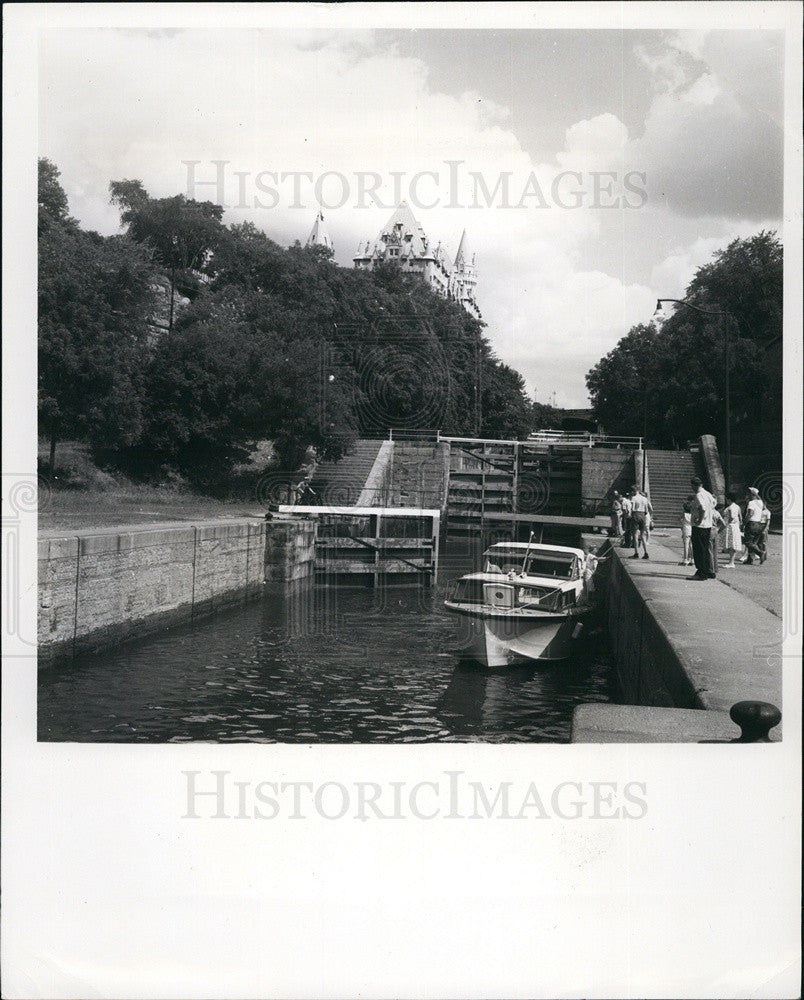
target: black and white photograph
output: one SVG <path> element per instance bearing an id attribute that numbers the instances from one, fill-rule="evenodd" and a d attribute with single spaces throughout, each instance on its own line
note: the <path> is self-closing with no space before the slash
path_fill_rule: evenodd
<path id="1" fill-rule="evenodd" d="M 6 665 L 31 711 L 4 696 L 4 729 L 18 750 L 3 797 L 26 798 L 20 764 L 45 777 L 33 799 L 60 814 L 34 835 L 40 854 L 72 823 L 58 850 L 69 870 L 54 919 L 69 922 L 85 891 L 94 899 L 71 928 L 41 928 L 41 950 L 22 935 L 44 888 L 24 898 L 23 868 L 4 876 L 20 925 L 4 914 L 12 996 L 792 997 L 796 994 L 800 735 L 801 415 L 801 5 L 654 3 L 626 5 L 347 4 L 17 5 L 7 6 L 5 147 L 17 145 L 4 188 L 6 442 L 4 494 Z M 424 852 L 431 833 L 446 856 L 455 836 L 465 863 L 416 911 L 412 856 L 386 876 L 383 850 Z M 455 915 L 469 907 L 459 970 L 440 964 L 424 928 L 437 927 L 444 892 Z M 288 966 L 274 976 L 254 964 L 260 926 Z M 538 899 L 525 847 L 536 826 L 548 887 Z M 382 929 L 406 925 L 408 938 L 394 959 L 376 948 Z M 371 904 L 347 878 L 365 851 L 374 886 Z M 268 842 L 288 872 L 246 874 Z M 190 929 L 192 853 L 204 867 Z M 681 782 L 688 833 L 663 780 Z M 171 829 L 150 866 L 159 809 Z M 507 958 L 535 933 L 540 959 Z M 328 866 L 327 830 L 351 860 Z M 676 913 L 645 947 L 652 913 Z M 649 829 L 668 839 L 655 868 Z M 718 836 L 706 811 L 730 817 Z M 362 973 L 352 945 L 373 951 Z M 232 928 L 244 925 L 242 967 Z"/>
<path id="2" fill-rule="evenodd" d="M 783 34 L 778 32 L 559 31 L 235 32 L 225 46 L 214 32 L 81 31 L 43 35 L 40 66 L 39 251 L 39 471 L 49 491 L 39 524 L 39 737 L 44 740 L 343 742 L 681 740 L 780 737 L 782 604 Z"/>

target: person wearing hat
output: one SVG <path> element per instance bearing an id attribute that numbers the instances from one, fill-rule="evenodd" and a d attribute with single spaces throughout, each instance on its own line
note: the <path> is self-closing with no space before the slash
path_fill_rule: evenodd
<path id="1" fill-rule="evenodd" d="M 715 524 L 716 506 L 715 497 L 704 488 L 700 477 L 693 477 L 690 481 L 694 493 L 691 502 L 692 540 L 693 559 L 697 572 L 688 579 L 697 580 L 715 579 L 717 570 L 716 555 L 712 543 Z"/>
<path id="2" fill-rule="evenodd" d="M 742 563 L 752 565 L 754 555 L 760 563 L 764 561 L 761 541 L 763 530 L 763 513 L 765 506 L 756 487 L 750 486 L 747 490 L 748 501 L 746 510 L 745 521 L 744 543 L 747 553 L 745 557 L 741 559 Z"/>

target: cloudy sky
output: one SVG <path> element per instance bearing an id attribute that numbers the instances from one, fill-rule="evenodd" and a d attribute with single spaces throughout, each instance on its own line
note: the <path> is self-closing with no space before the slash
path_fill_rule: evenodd
<path id="1" fill-rule="evenodd" d="M 478 300 L 497 354 L 521 372 L 535 398 L 568 406 L 586 406 L 585 372 L 635 323 L 650 320 L 657 296 L 680 297 L 696 268 L 732 239 L 782 225 L 783 35 L 775 31 L 525 30 L 419 30 L 61 29 L 40 36 L 39 147 L 60 169 L 72 212 L 85 226 L 107 234 L 118 231 L 119 216 L 108 200 L 109 180 L 139 178 L 154 197 L 180 193 L 224 201 L 227 221 L 252 220 L 281 244 L 307 239 L 320 197 L 339 263 L 349 266 L 360 242 L 378 235 L 398 194 L 408 199 L 430 239 L 454 254 L 464 227 L 479 267 Z"/>

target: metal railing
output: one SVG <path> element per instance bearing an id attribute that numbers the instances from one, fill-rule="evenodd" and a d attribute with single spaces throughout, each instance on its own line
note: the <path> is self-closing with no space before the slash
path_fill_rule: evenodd
<path id="1" fill-rule="evenodd" d="M 629 448 L 643 450 L 643 438 L 634 436 L 621 436 L 552 430 L 533 432 L 526 440 L 474 438 L 446 436 L 437 431 L 437 440 L 457 444 L 522 446 L 543 444 L 571 446 Z"/>
<path id="2" fill-rule="evenodd" d="M 588 432 L 568 432 L 557 430 L 534 431 L 526 440 L 531 443 L 561 445 L 592 447 L 596 446 L 601 447 L 630 448 L 642 450 L 643 444 L 642 437 L 595 434 Z"/>
<path id="3" fill-rule="evenodd" d="M 366 502 L 360 505 L 375 508 L 393 506 L 395 496 L 400 492 L 397 488 L 385 486 L 376 488 L 334 484 L 326 487 L 314 496 L 307 495 L 301 498 L 290 496 L 284 506 L 295 506 L 328 507 L 330 506 L 349 507 L 358 506 L 358 501 L 362 496 Z M 417 508 L 440 508 L 443 499 L 441 490 L 432 489 L 415 488 L 405 491 L 408 497 L 417 500 Z M 408 507 L 400 501 L 399 506 Z"/>
<path id="4" fill-rule="evenodd" d="M 439 429 L 407 428 L 389 428 L 388 435 L 388 441 L 411 441 L 415 442 L 424 441 L 431 441 L 436 443 L 441 439 Z"/>

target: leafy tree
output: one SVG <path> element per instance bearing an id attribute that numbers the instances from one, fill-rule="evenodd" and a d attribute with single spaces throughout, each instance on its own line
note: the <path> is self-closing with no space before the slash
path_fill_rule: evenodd
<path id="1" fill-rule="evenodd" d="M 87 438 L 99 451 L 135 441 L 142 428 L 142 370 L 147 338 L 147 320 L 152 302 L 150 287 L 152 272 L 150 253 L 123 237 L 104 239 L 97 234 L 83 232 L 67 214 L 67 200 L 58 182 L 58 171 L 46 161 L 40 171 L 38 276 L 39 386 L 38 408 L 40 428 L 50 439 L 50 467 L 52 475 L 58 441 L 74 436 Z"/>
<path id="2" fill-rule="evenodd" d="M 663 417 L 663 401 L 659 396 L 662 385 L 658 374 L 661 367 L 663 344 L 654 325 L 636 325 L 589 373 L 586 380 L 592 398 L 595 415 L 611 433 L 647 437 L 656 430 Z"/>
<path id="3" fill-rule="evenodd" d="M 483 402 L 483 420 L 481 436 L 502 439 L 522 439 L 532 430 L 532 406 L 526 394 L 522 375 L 492 357 L 484 367 Z"/>
<path id="4" fill-rule="evenodd" d="M 764 230 L 749 239 L 736 239 L 727 248 L 716 253 L 712 262 L 700 268 L 687 289 L 686 297 L 700 305 L 728 312 L 732 316 L 737 328 L 734 332 L 744 339 L 765 343 L 782 333 L 783 275 L 783 249 L 776 232 Z"/>
<path id="5" fill-rule="evenodd" d="M 710 263 L 699 269 L 686 291 L 686 300 L 698 309 L 679 305 L 662 326 L 636 325 L 586 376 L 595 414 L 613 433 L 639 435 L 670 447 L 705 433 L 722 432 L 725 427 L 726 339 L 728 335 L 731 424 L 758 420 L 763 399 L 774 396 L 773 376 L 762 366 L 762 346 L 781 335 L 782 299 L 782 248 L 775 233 L 762 232 L 747 240 L 735 240 Z"/>
<path id="6" fill-rule="evenodd" d="M 272 438 L 284 465 L 296 467 L 308 443 L 337 454 L 336 429 L 348 429 L 349 407 L 338 387 L 330 388 L 327 397 L 327 427 L 322 423 L 317 342 L 296 328 L 297 337 L 285 341 L 277 320 L 283 313 L 271 315 L 270 305 L 261 294 L 231 288 L 198 300 L 182 316 L 172 336 L 160 339 L 148 368 L 145 427 L 137 444 L 121 453 L 128 468 L 153 471 L 166 466 L 174 468 L 205 487 L 223 482 L 235 463 L 243 460 L 258 440 Z"/>
<path id="7" fill-rule="evenodd" d="M 41 198 L 41 415 L 53 434 L 89 435 L 98 454 L 140 474 L 173 467 L 200 484 L 220 482 L 258 439 L 271 438 L 283 467 L 295 468 L 310 443 L 325 457 L 338 457 L 360 431 L 385 430 L 389 426 L 435 426 L 454 435 L 522 436 L 530 429 L 533 413 L 520 376 L 494 356 L 479 321 L 433 291 L 421 278 L 390 265 L 368 272 L 336 267 L 328 250 L 296 244 L 284 250 L 251 223 L 223 227 L 221 207 L 177 198 L 152 199 L 138 179 L 111 182 L 111 197 L 119 207 L 127 235 L 109 240 L 82 231 L 69 217 L 55 168 L 45 168 Z M 165 336 L 149 347 L 144 333 L 150 312 L 146 293 L 152 263 L 170 271 L 172 282 L 189 289 L 196 271 L 207 277 Z M 58 384 L 58 372 L 68 372 L 69 392 Z"/>
<path id="8" fill-rule="evenodd" d="M 200 290 L 197 274 L 205 272 L 222 234 L 222 207 L 208 201 L 198 202 L 181 195 L 159 199 L 150 198 L 140 180 L 124 180 L 110 182 L 111 201 L 120 208 L 122 221 L 130 238 L 153 249 L 155 260 L 169 272 L 171 280 L 171 300 L 169 333 L 173 325 L 173 304 L 176 287 L 191 298 Z"/>
<path id="9" fill-rule="evenodd" d="M 68 221 L 68 200 L 59 180 L 60 172 L 56 166 L 49 160 L 41 157 L 38 162 L 38 205 L 40 213 L 45 213 L 51 220 L 64 223 Z"/>
<path id="10" fill-rule="evenodd" d="M 541 403 L 534 400 L 532 404 L 531 411 L 530 430 L 533 431 L 545 429 L 554 429 L 558 427 L 560 423 L 561 417 L 560 411 L 555 407 L 549 404 Z"/>

